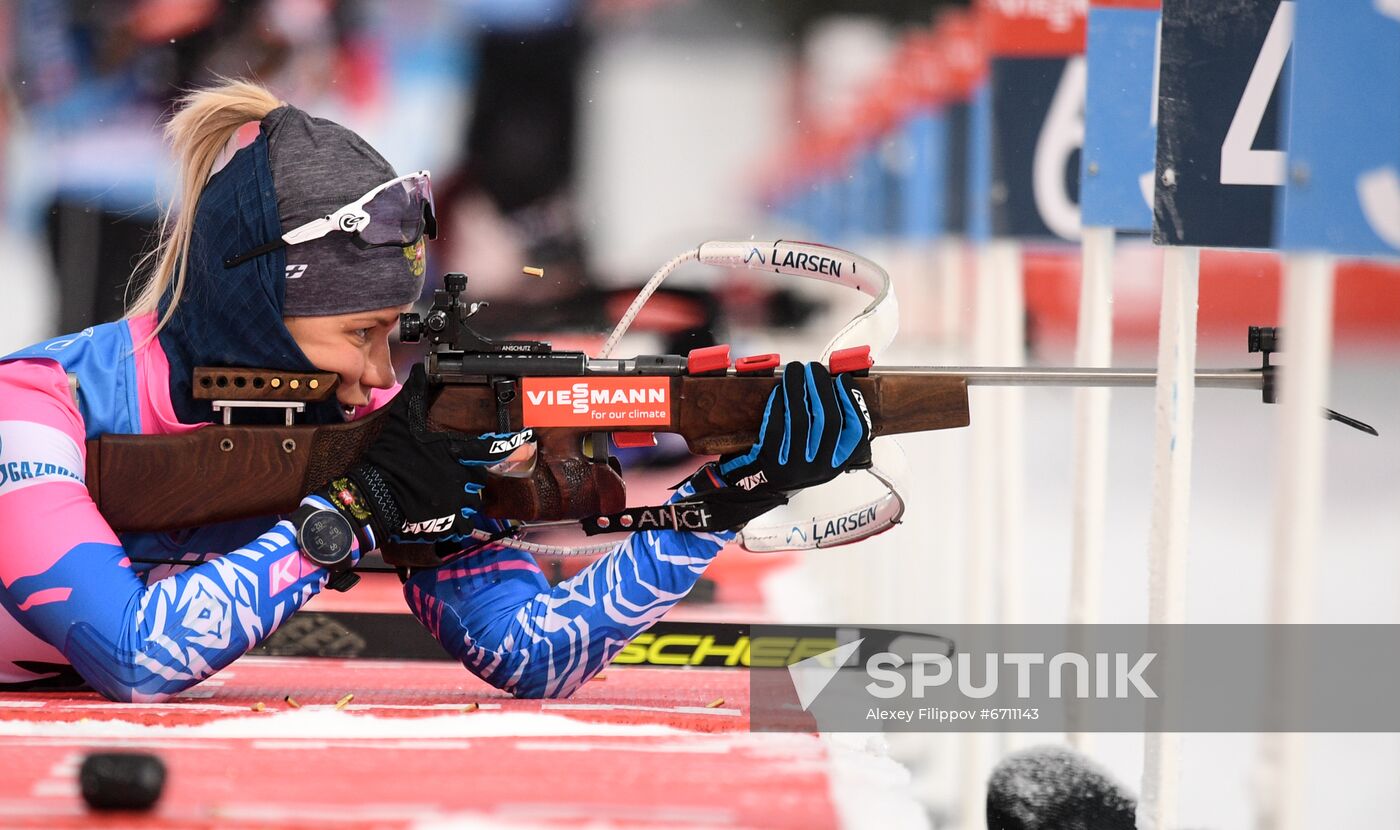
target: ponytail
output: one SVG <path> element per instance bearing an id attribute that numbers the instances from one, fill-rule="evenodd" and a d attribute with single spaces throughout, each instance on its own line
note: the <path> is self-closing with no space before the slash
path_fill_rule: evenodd
<path id="1" fill-rule="evenodd" d="M 189 250 L 197 204 L 201 193 L 216 164 L 227 160 L 227 150 L 242 125 L 260 120 L 283 104 L 268 89 L 252 81 L 227 80 L 219 85 L 190 92 L 180 98 L 177 111 L 165 126 L 165 137 L 171 143 L 178 165 L 178 197 L 162 214 L 157 245 L 142 257 L 137 267 L 138 273 L 150 267 L 150 272 L 138 296 L 128 307 L 127 316 L 132 317 L 156 311 L 166 290 L 172 291 L 170 304 L 153 330 L 152 337 L 169 322 L 184 290 L 187 275 Z"/>

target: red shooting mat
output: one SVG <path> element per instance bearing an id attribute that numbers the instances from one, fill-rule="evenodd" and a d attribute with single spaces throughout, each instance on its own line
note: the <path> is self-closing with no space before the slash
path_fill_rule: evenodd
<path id="1" fill-rule="evenodd" d="M 515 701 L 452 664 L 245 657 L 206 683 L 165 704 L 113 704 L 92 693 L 14 693 L 0 696 L 0 823 L 7 827 L 579 827 L 835 827 L 825 744 L 811 734 L 749 734 L 748 677 L 742 670 L 611 668 L 566 701 Z M 156 752 L 168 767 L 168 780 L 161 800 L 149 814 L 95 815 L 81 801 L 75 776 L 84 753 L 108 748 Z M 335 704 L 350 693 L 355 697 L 338 710 Z"/>
<path id="2" fill-rule="evenodd" d="M 748 731 L 749 687 L 747 672 L 732 669 L 611 667 L 565 701 L 518 701 L 476 679 L 456 663 L 247 657 L 167 704 L 115 704 L 93 693 L 5 693 L 0 701 L 0 827 L 376 827 L 836 827 L 826 744 L 812 734 L 752 734 Z M 169 773 L 163 797 L 149 814 L 95 814 L 80 798 L 76 773 L 85 753 L 113 748 L 153 752 L 163 759 Z M 730 547 L 707 570 L 718 603 L 682 603 L 667 619 L 757 622 L 766 618 L 759 584 L 772 572 L 793 562 L 792 555 L 752 554 Z M 348 593 L 325 592 L 307 606 L 316 611 L 406 612 L 399 579 L 390 574 L 369 574 Z M 665 498 L 680 473 L 643 471 L 633 489 L 633 503 Z M 589 559 L 541 562 L 556 579 L 573 573 Z M 339 710 L 335 704 L 350 693 L 355 697 Z"/>

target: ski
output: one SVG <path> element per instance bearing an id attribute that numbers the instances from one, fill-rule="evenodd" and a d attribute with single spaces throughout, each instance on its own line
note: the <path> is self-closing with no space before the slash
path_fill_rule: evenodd
<path id="1" fill-rule="evenodd" d="M 661 620 L 629 642 L 616 656 L 611 665 L 677 668 L 738 668 L 783 666 L 824 653 L 843 643 L 864 638 L 863 650 L 933 653 L 951 656 L 955 651 L 952 639 L 920 632 L 884 627 L 762 624 L 763 636 L 753 637 L 750 623 L 677 620 Z M 249 653 L 265 656 L 382 660 L 447 661 L 453 660 L 412 615 L 392 613 L 301 611 Z"/>

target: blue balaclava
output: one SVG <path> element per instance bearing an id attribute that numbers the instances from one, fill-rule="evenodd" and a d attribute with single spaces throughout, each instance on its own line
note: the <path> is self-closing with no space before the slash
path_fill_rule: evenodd
<path id="1" fill-rule="evenodd" d="M 212 176 L 201 193 L 194 220 L 186 285 L 174 315 L 158 336 L 171 366 L 171 398 L 178 419 L 188 424 L 216 420 L 210 404 L 192 397 L 192 371 L 196 366 L 262 368 L 290 371 L 316 371 L 283 324 L 283 317 L 331 315 L 399 306 L 419 298 L 424 274 L 422 246 L 359 249 L 348 234 L 333 233 L 318 240 L 278 249 L 227 269 L 224 261 L 260 246 L 313 219 L 328 215 L 397 175 L 391 166 L 355 133 L 329 120 L 314 118 L 293 107 L 284 105 L 265 116 L 256 139 L 235 153 L 225 167 Z M 307 408 L 305 423 L 333 423 L 344 419 L 338 403 L 333 399 Z M 258 412 L 240 413 L 240 422 L 258 423 Z M 169 292 L 159 304 L 162 316 L 169 305 Z M 282 416 L 268 412 L 266 421 Z"/>

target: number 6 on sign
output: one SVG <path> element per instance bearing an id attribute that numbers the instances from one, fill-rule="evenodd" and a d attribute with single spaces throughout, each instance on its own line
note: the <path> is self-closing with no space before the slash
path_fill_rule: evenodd
<path id="1" fill-rule="evenodd" d="M 1269 102 L 1278 84 L 1292 41 L 1295 0 L 1284 0 L 1279 5 L 1240 99 L 1221 148 L 1220 183 L 1227 185 L 1283 185 L 1286 171 L 1286 153 L 1282 150 L 1259 150 L 1253 149 Z"/>
<path id="2" fill-rule="evenodd" d="M 1083 56 L 1075 56 L 1068 59 L 1053 98 L 1045 121 L 1036 144 L 1033 171 L 1033 190 L 1036 207 L 1046 227 L 1056 235 L 1069 240 L 1078 239 L 1080 234 L 1080 208 L 1068 190 L 1069 173 L 1078 173 L 1070 170 L 1070 162 L 1084 144 L 1084 109 L 1086 89 L 1086 66 Z"/>
<path id="3" fill-rule="evenodd" d="M 1080 237 L 1079 160 L 1084 139 L 1084 115 L 1086 67 L 1082 54 L 1063 58 L 1010 58 L 993 60 L 991 72 L 992 136 L 992 226 L 995 237 L 1076 240 Z"/>

